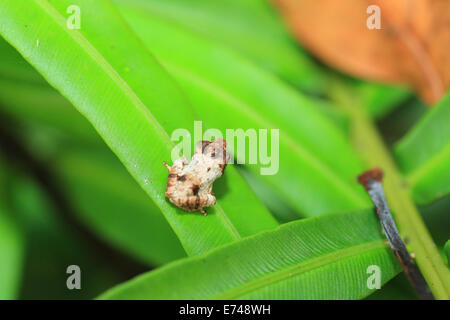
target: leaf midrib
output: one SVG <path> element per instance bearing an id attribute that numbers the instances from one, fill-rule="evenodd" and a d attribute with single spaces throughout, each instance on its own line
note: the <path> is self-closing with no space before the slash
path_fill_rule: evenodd
<path id="1" fill-rule="evenodd" d="M 340 260 L 358 255 L 362 252 L 366 252 L 380 248 L 386 247 L 383 240 L 375 240 L 370 242 L 365 243 L 339 250 L 299 263 L 276 272 L 270 273 L 262 277 L 246 283 L 214 296 L 210 299 L 226 300 L 237 299 L 238 297 L 263 287 L 271 285 L 284 280 L 312 270 L 317 269 L 327 264 L 335 263 Z"/>
<path id="2" fill-rule="evenodd" d="M 94 46 L 87 40 L 81 32 L 75 29 L 70 31 L 65 27 L 65 19 L 58 11 L 58 10 L 45 0 L 34 0 L 34 2 L 46 12 L 50 18 L 54 20 L 61 28 L 66 33 L 86 52 L 88 56 L 92 58 L 131 100 L 136 108 L 150 123 L 154 127 L 156 132 L 165 142 L 169 148 L 174 146 L 168 134 L 151 112 L 128 84 Z M 230 231 L 234 239 L 240 239 L 241 236 L 219 203 L 216 203 L 215 207 L 220 215 L 218 215 L 219 219 L 223 221 L 228 230 Z"/>

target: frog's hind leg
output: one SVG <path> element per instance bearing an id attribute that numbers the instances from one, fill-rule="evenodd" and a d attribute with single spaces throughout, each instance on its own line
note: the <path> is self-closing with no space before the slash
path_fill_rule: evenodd
<path id="1" fill-rule="evenodd" d="M 207 194 L 204 198 L 203 196 L 201 200 L 203 206 L 200 207 L 199 210 L 205 217 L 207 214 L 207 213 L 204 209 L 204 207 L 209 207 L 215 205 L 216 201 L 216 200 L 215 196 L 211 194 Z"/>
<path id="2" fill-rule="evenodd" d="M 198 195 L 188 196 L 184 198 L 179 198 L 175 200 L 175 204 L 185 210 L 192 212 L 196 211 L 200 211 L 203 215 L 207 214 L 205 210 L 202 208 L 206 207 L 209 207 L 214 205 L 216 201 L 215 197 L 209 194 L 205 194 L 207 195 Z"/>

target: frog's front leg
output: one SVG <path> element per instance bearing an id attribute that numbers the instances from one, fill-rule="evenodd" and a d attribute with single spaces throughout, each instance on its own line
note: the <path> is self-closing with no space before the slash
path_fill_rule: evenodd
<path id="1" fill-rule="evenodd" d="M 169 171 L 166 188 L 165 195 L 167 197 L 170 199 L 175 197 L 176 196 L 177 184 L 179 179 L 180 179 L 179 175 L 182 173 L 184 165 L 183 166 L 182 160 L 175 160 L 172 166 L 170 166 L 165 162 L 163 162 L 164 165 Z"/>
<path id="2" fill-rule="evenodd" d="M 177 174 L 182 172 L 182 170 L 184 167 L 184 162 L 182 159 L 178 159 L 176 160 L 175 160 L 172 166 L 170 166 L 164 161 L 163 160 L 163 165 L 167 168 L 169 172 Z"/>
<path id="3" fill-rule="evenodd" d="M 166 163 L 168 162 L 163 161 L 163 165 L 167 168 L 169 172 L 171 171 L 171 167 Z"/>

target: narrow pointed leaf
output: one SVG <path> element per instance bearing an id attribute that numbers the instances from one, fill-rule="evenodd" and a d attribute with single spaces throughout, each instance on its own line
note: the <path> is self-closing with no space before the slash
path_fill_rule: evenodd
<path id="1" fill-rule="evenodd" d="M 272 231 L 263 232 L 240 241 L 214 250 L 202 256 L 180 260 L 131 280 L 112 289 L 101 295 L 99 299 L 352 299 L 363 298 L 375 290 L 368 288 L 368 278 L 372 275 L 375 265 L 381 273 L 381 283 L 385 283 L 399 272 L 400 266 L 381 233 L 376 216 L 372 210 L 358 212 L 327 215 L 287 223 Z"/>
<path id="2" fill-rule="evenodd" d="M 423 118 L 395 147 L 394 151 L 398 162 L 401 168 L 406 175 L 415 201 L 420 204 L 427 204 L 450 193 L 450 125 L 450 94 L 447 94 L 437 105 L 426 114 Z"/>
<path id="3" fill-rule="evenodd" d="M 2 206 L 0 209 L 0 300 L 9 299 L 15 299 L 18 297 L 22 275 L 24 255 L 24 243 L 21 232 L 7 214 L 6 209 Z"/>
<path id="4" fill-rule="evenodd" d="M 7 187 L 5 183 L 7 179 L 7 168 L 4 163 L 2 157 L 0 157 L 0 300 L 14 299 L 18 299 L 22 279 L 23 265 L 24 261 L 25 245 L 24 236 L 13 218 L 11 210 L 7 205 L 6 194 Z"/>

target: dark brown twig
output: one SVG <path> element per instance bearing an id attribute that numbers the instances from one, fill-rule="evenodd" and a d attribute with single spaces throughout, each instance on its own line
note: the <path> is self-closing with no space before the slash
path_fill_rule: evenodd
<path id="1" fill-rule="evenodd" d="M 358 177 L 358 182 L 364 186 L 373 202 L 382 227 L 390 245 L 402 267 L 414 290 L 419 298 L 423 300 L 435 300 L 428 286 L 417 267 L 412 260 L 398 231 L 388 205 L 386 199 L 382 183 L 383 173 L 381 169 L 376 168 L 365 172 Z"/>

